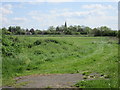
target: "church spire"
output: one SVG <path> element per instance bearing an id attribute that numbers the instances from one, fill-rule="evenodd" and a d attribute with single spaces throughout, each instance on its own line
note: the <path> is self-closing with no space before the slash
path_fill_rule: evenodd
<path id="1" fill-rule="evenodd" d="M 67 27 L 67 24 L 65 20 L 65 27 Z"/>

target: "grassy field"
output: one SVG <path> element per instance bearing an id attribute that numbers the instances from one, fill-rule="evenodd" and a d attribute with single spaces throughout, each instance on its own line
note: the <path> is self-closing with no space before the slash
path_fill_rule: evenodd
<path id="1" fill-rule="evenodd" d="M 94 80 L 86 80 L 78 82 L 75 86 L 77 87 L 84 88 L 117 88 L 118 86 L 118 48 L 117 39 L 112 37 L 74 37 L 70 36 L 64 37 L 48 37 L 18 36 L 3 36 L 3 45 L 2 49 L 3 53 L 3 67 L 2 65 L 3 71 L 3 85 L 9 85 L 14 83 L 15 82 L 12 78 L 20 76 L 35 74 L 65 73 L 80 73 L 86 75 L 83 77 L 87 78 L 89 77 L 91 73 L 95 73 L 105 77 L 103 78 L 98 77 Z"/>

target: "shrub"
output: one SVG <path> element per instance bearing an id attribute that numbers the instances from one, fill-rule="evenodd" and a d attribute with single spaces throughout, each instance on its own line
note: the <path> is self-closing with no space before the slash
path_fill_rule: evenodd
<path id="1" fill-rule="evenodd" d="M 104 75 L 104 78 L 110 78 L 110 76 L 108 75 Z"/>
<path id="2" fill-rule="evenodd" d="M 30 44 L 26 47 L 31 48 L 32 48 L 32 44 Z"/>
<path id="3" fill-rule="evenodd" d="M 20 39 L 19 41 L 18 37 L 14 38 L 13 37 L 13 42 L 20 42 Z"/>
<path id="4" fill-rule="evenodd" d="M 42 43 L 41 40 L 36 40 L 34 43 L 34 45 L 40 45 Z"/>
<path id="5" fill-rule="evenodd" d="M 36 54 L 43 54 L 43 51 L 37 50 L 33 53 Z"/>
<path id="6" fill-rule="evenodd" d="M 51 61 L 53 59 L 49 58 L 46 58 L 45 61 Z"/>
<path id="7" fill-rule="evenodd" d="M 47 39 L 44 41 L 48 43 L 50 42 L 57 43 L 55 44 L 59 43 L 57 40 Z"/>
<path id="8" fill-rule="evenodd" d="M 87 76 L 91 73 L 87 71 L 86 71 L 81 74 L 83 75 L 87 75 Z"/>
<path id="9" fill-rule="evenodd" d="M 31 63 L 31 65 L 30 63 L 26 69 L 27 70 L 34 70 L 38 69 L 38 66 L 35 65 Z"/>
<path id="10" fill-rule="evenodd" d="M 113 42 L 112 41 L 108 41 L 108 44 L 113 44 Z"/>
<path id="11" fill-rule="evenodd" d="M 87 76 L 83 76 L 83 79 L 87 79 L 88 77 Z"/>

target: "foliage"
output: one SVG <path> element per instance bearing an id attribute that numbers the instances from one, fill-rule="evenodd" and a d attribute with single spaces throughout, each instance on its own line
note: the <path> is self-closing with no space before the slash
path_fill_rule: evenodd
<path id="1" fill-rule="evenodd" d="M 82 88 L 117 88 L 118 86 L 118 85 L 115 79 L 108 80 L 102 79 L 100 80 L 88 80 L 90 81 L 84 80 L 79 82 L 74 85 L 77 87 Z M 101 86 L 102 87 L 100 87 L 100 86 Z"/>
<path id="2" fill-rule="evenodd" d="M 62 37 L 46 37 L 24 36 L 26 35 L 21 36 L 7 35 L 3 35 L 2 42 L 3 43 L 2 47 L 3 53 L 2 52 L 3 59 L 2 57 L 3 63 L 2 67 L 3 69 L 3 73 L 2 71 L 3 77 L 3 85 L 5 85 L 12 81 L 11 78 L 17 77 L 20 76 L 33 74 L 58 73 L 82 73 L 89 76 L 89 72 L 94 73 L 102 73 L 109 76 L 110 81 L 105 81 L 107 80 L 103 80 L 99 86 L 100 87 L 105 87 L 101 84 L 104 83 L 106 88 L 110 82 L 110 87 L 116 87 L 117 83 L 116 79 L 118 74 L 117 72 L 118 66 L 117 68 L 118 58 L 118 54 L 117 52 L 118 48 L 117 43 L 117 39 L 112 37 L 111 38 L 107 37 L 74 37 L 70 36 Z M 90 86 L 91 87 L 98 87 L 97 81 L 96 79 L 96 84 L 91 85 L 90 81 L 86 84 L 89 85 L 84 87 L 86 87 Z M 114 80 L 115 86 L 111 81 L 112 80 Z M 108 42 L 112 42 L 113 43 L 108 43 Z"/>
<path id="3" fill-rule="evenodd" d="M 93 29 L 87 26 L 73 25 L 75 26 L 70 25 L 72 26 L 67 26 L 67 24 L 65 21 L 65 25 L 57 26 L 58 27 L 51 26 L 46 30 L 41 30 L 43 31 L 36 29 L 38 30 L 34 30 L 32 27 L 30 30 L 26 29 L 26 30 L 21 28 L 20 26 L 12 27 L 11 25 L 7 30 L 6 28 L 2 28 L 3 34 L 9 35 L 13 34 L 11 35 L 80 35 L 95 36 L 117 36 L 117 32 L 118 33 L 116 30 L 112 30 L 109 28 L 105 26 L 102 26 L 97 28 L 93 28 Z"/>

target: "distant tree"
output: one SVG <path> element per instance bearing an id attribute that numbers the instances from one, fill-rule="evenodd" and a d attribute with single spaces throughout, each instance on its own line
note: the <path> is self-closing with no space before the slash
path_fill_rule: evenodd
<path id="1" fill-rule="evenodd" d="M 51 32 L 47 30 L 46 31 L 42 31 L 42 34 L 45 35 L 51 34 Z"/>
<path id="2" fill-rule="evenodd" d="M 59 28 L 59 32 L 60 34 L 64 34 L 65 28 L 64 24 L 63 26 L 62 24 Z"/>
<path id="3" fill-rule="evenodd" d="M 8 31 L 12 33 L 13 34 L 20 35 L 21 30 L 20 26 L 10 26 L 8 29 Z"/>
<path id="4" fill-rule="evenodd" d="M 25 29 L 21 29 L 20 34 L 21 35 L 25 35 L 26 34 L 26 30 Z"/>
<path id="5" fill-rule="evenodd" d="M 83 28 L 79 25 L 78 26 L 77 32 L 83 33 L 81 32 L 83 32 Z"/>
<path id="6" fill-rule="evenodd" d="M 47 29 L 51 31 L 55 30 L 54 26 L 51 26 Z"/>
<path id="7" fill-rule="evenodd" d="M 87 35 L 90 34 L 90 33 L 92 29 L 89 27 L 85 27 L 85 32 L 86 30 Z"/>
<path id="8" fill-rule="evenodd" d="M 36 31 L 35 29 L 35 34 L 37 35 L 40 34 L 38 35 L 42 34 L 42 31 L 37 29 Z"/>
<path id="9" fill-rule="evenodd" d="M 27 30 L 26 28 L 26 32 L 29 32 L 28 28 Z"/>
<path id="10" fill-rule="evenodd" d="M 3 29 L 2 27 L 2 34 L 10 35 L 12 33 L 10 32 L 4 27 Z"/>
<path id="11" fill-rule="evenodd" d="M 57 32 L 60 32 L 59 26 L 57 26 L 56 29 Z"/>
<path id="12" fill-rule="evenodd" d="M 100 36 L 101 34 L 100 30 L 99 30 L 96 28 L 95 27 L 92 31 L 92 34 L 95 36 Z"/>
<path id="13" fill-rule="evenodd" d="M 22 30 L 20 26 L 16 26 L 15 29 L 15 34 L 17 35 L 21 35 Z"/>
<path id="14" fill-rule="evenodd" d="M 22 30 L 21 29 L 21 27 L 19 26 L 17 26 L 15 27 L 16 31 Z"/>
<path id="15" fill-rule="evenodd" d="M 98 28 L 100 31 L 101 32 L 101 36 L 109 36 L 111 29 L 105 26 L 100 26 L 102 27 Z"/>
<path id="16" fill-rule="evenodd" d="M 3 30 L 1 30 L 3 34 L 10 35 L 10 34 L 19 35 L 26 35 L 24 34 L 29 35 L 39 35 L 37 34 L 45 35 L 49 34 L 54 35 L 58 34 L 59 35 L 65 35 L 63 34 L 70 35 L 79 35 L 79 34 L 91 36 L 117 36 L 118 34 L 118 32 L 114 30 L 114 31 L 109 28 L 106 26 L 102 26 L 97 28 L 91 29 L 90 27 L 77 25 L 72 26 L 72 25 L 67 27 L 67 23 L 65 21 L 65 25 L 57 26 L 58 27 L 50 26 L 47 30 L 43 30 L 43 31 L 36 29 L 38 30 L 34 30 L 32 27 L 30 30 L 26 29 L 26 30 L 21 28 L 20 26 L 11 26 L 7 28 L 9 29 L 3 28 L 1 29 Z"/>
<path id="17" fill-rule="evenodd" d="M 10 26 L 8 29 L 8 31 L 12 33 L 13 35 L 15 32 L 15 27 Z"/>
<path id="18" fill-rule="evenodd" d="M 80 34 L 87 35 L 88 32 L 85 26 L 81 26 L 82 30 L 81 28 L 82 32 L 81 30 Z"/>
<path id="19" fill-rule="evenodd" d="M 51 25 L 48 29 L 49 34 L 56 34 L 56 28 L 52 26 Z"/>
<path id="20" fill-rule="evenodd" d="M 29 32 L 33 33 L 31 34 L 34 35 L 35 33 L 35 32 L 33 28 L 31 28 Z"/>
<path id="21" fill-rule="evenodd" d="M 71 25 L 72 26 L 69 26 L 65 32 L 65 34 L 73 35 L 76 31 L 76 28 L 75 27 Z"/>
<path id="22" fill-rule="evenodd" d="M 69 30 L 68 30 L 64 32 L 66 33 L 64 34 L 68 35 L 72 35 L 73 33 Z"/>

